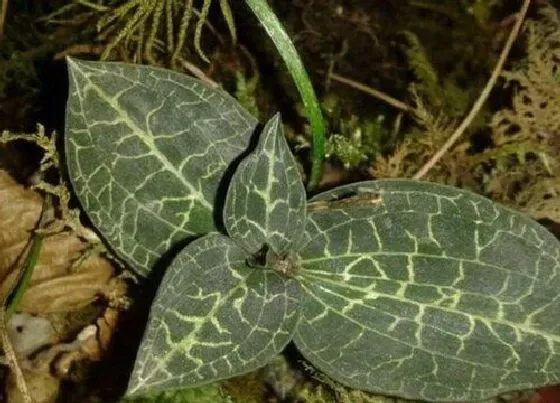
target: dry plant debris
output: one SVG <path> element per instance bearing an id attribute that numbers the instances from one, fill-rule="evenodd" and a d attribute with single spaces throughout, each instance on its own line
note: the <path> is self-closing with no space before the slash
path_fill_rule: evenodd
<path id="1" fill-rule="evenodd" d="M 68 208 L 69 194 L 63 183 L 55 186 L 39 181 L 35 187 L 55 194 L 59 203 L 42 212 L 46 195 L 17 183 L 7 171 L 0 169 L 0 258 L 1 293 L 10 292 L 5 288 L 18 273 L 22 254 L 26 253 L 31 238 L 36 230 L 43 235 L 42 247 L 29 284 L 15 314 L 7 322 L 7 331 L 27 388 L 28 396 L 21 393 L 16 377 L 11 372 L 7 379 L 6 392 L 10 402 L 29 401 L 29 396 L 37 402 L 54 402 L 58 397 L 61 380 L 73 380 L 72 368 L 74 363 L 81 361 L 97 361 L 101 359 L 109 344 L 117 323 L 119 310 L 128 305 L 126 284 L 122 278 L 116 276 L 116 268 L 102 253 L 95 241 L 95 236 L 80 223 L 74 211 Z M 42 164 L 43 171 L 49 167 L 59 168 L 53 141 L 48 140 L 41 128 L 35 137 L 28 137 L 46 151 Z M 86 312 L 77 322 L 68 324 L 69 312 Z M 0 143 L 26 137 L 3 132 Z M 47 227 L 37 229 L 37 224 L 47 216 Z"/>
<path id="2" fill-rule="evenodd" d="M 171 56 L 171 61 L 177 61 L 184 47 L 188 34 L 189 27 L 193 19 L 198 18 L 194 27 L 194 48 L 201 59 L 206 62 L 210 62 L 201 46 L 202 31 L 205 25 L 214 30 L 208 22 L 212 0 L 203 0 L 199 8 L 195 7 L 193 0 L 128 0 L 116 5 L 112 4 L 106 5 L 83 1 L 75 0 L 43 19 L 49 22 L 60 24 L 69 24 L 63 17 L 73 11 L 75 20 L 75 10 L 78 6 L 83 9 L 82 14 L 87 15 L 95 15 L 97 20 L 98 39 L 107 43 L 103 50 L 101 59 L 108 59 L 112 51 L 119 45 L 133 48 L 136 62 L 147 61 L 152 64 L 157 64 L 156 48 L 165 48 L 166 56 Z M 233 43 L 236 43 L 236 30 L 232 12 L 228 0 L 219 0 L 219 6 L 223 17 L 229 30 Z"/>
<path id="3" fill-rule="evenodd" d="M 524 210 L 536 219 L 548 219 L 560 223 L 560 162 L 558 158 L 560 146 L 560 17 L 557 10 L 550 7 L 543 7 L 540 11 L 540 19 L 526 23 L 526 44 L 527 60 L 524 65 L 503 74 L 507 84 L 511 85 L 514 90 L 511 109 L 502 109 L 494 115 L 491 124 L 494 147 L 477 158 L 494 162 L 492 173 L 488 176 L 487 189 L 495 197 Z"/>
<path id="4" fill-rule="evenodd" d="M 440 161 L 426 176 L 429 180 L 472 189 L 495 200 L 526 212 L 536 219 L 547 219 L 560 223 L 560 136 L 560 33 L 560 15 L 556 9 L 550 6 L 540 6 L 538 18 L 525 22 L 523 39 L 526 50 L 526 59 L 501 74 L 506 88 L 511 90 L 512 95 L 511 106 L 496 111 L 488 123 L 491 145 L 481 152 L 472 154 L 471 142 L 468 137 L 446 152 Z M 411 96 L 414 102 L 414 115 L 417 125 L 389 155 L 376 154 L 375 163 L 368 170 L 373 177 L 409 177 L 425 161 L 441 147 L 455 129 L 455 122 L 441 112 L 433 112 L 412 86 Z"/>

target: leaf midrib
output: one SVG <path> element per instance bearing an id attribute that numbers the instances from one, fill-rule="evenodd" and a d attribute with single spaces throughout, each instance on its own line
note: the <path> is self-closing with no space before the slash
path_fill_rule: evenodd
<path id="1" fill-rule="evenodd" d="M 373 333 L 380 335 L 400 344 L 403 344 L 409 347 L 413 350 L 419 350 L 431 355 L 435 355 L 443 357 L 446 359 L 462 362 L 473 366 L 474 367 L 480 367 L 502 371 L 509 373 L 513 372 L 513 370 L 498 367 L 478 362 L 474 362 L 458 357 L 455 355 L 451 356 L 440 352 L 429 350 L 422 346 L 414 345 L 400 339 L 384 333 L 378 330 L 366 327 L 360 322 L 340 312 L 335 310 L 331 307 L 326 305 L 318 298 L 304 285 L 303 286 L 307 294 L 311 296 L 323 306 L 332 312 L 338 314 L 350 322 Z M 315 354 L 314 350 L 308 347 L 309 350 Z M 306 321 L 310 326 L 311 326 L 310 322 Z M 425 324 L 422 325 L 426 326 L 433 327 Z M 379 364 L 386 363 L 384 362 Z"/>
<path id="2" fill-rule="evenodd" d="M 532 335 L 542 336 L 547 340 L 560 343 L 560 336 L 552 334 L 546 331 L 540 331 L 524 324 L 520 324 L 516 322 L 512 322 L 501 319 L 491 319 L 478 315 L 447 307 L 443 307 L 429 303 L 423 303 L 398 297 L 392 294 L 377 292 L 378 295 L 394 300 L 402 302 L 408 302 L 415 305 L 431 308 L 461 315 L 465 315 L 477 319 L 483 323 L 491 322 L 511 327 Z M 307 274 L 299 278 L 302 285 L 308 292 L 315 299 L 325 307 L 346 317 L 346 315 L 334 309 L 330 306 L 325 304 L 321 299 L 315 296 L 308 285 L 316 285 L 321 282 L 334 285 L 340 287 L 362 292 L 366 294 L 370 293 L 362 288 L 345 283 L 336 281 L 322 277 Z M 329 288 L 329 292 L 347 301 L 349 299 Z M 397 317 L 394 313 L 384 312 L 391 316 Z M 371 330 L 375 332 L 390 337 L 376 330 Z M 372 308 L 363 304 L 359 304 L 367 308 Z M 461 290 L 457 290 L 459 294 L 463 294 Z M 422 325 L 429 326 L 428 324 L 422 323 Z M 401 341 L 398 338 L 393 340 Z M 374 309 L 382 310 L 375 307 Z"/>
<path id="3" fill-rule="evenodd" d="M 404 252 L 376 251 L 374 252 L 350 253 L 342 255 L 334 255 L 308 259 L 302 259 L 302 264 L 309 263 L 321 263 L 325 261 L 331 261 L 334 259 L 339 259 L 346 258 L 357 259 L 362 257 L 366 257 L 374 258 L 379 256 L 398 257 L 420 257 L 438 259 L 444 259 L 452 261 L 482 265 L 491 269 L 492 270 L 498 270 L 508 274 L 513 274 L 524 277 L 533 281 L 546 281 L 526 273 L 513 272 L 502 266 L 499 266 L 478 260 L 459 257 L 435 255 L 431 254 L 415 252 Z"/>
<path id="4" fill-rule="evenodd" d="M 152 138 L 146 135 L 142 129 L 136 125 L 127 112 L 120 107 L 116 100 L 119 96 L 127 91 L 130 91 L 132 87 L 120 91 L 113 97 L 109 97 L 90 79 L 90 75 L 82 71 L 82 75 L 87 81 L 92 89 L 106 102 L 119 113 L 122 122 L 126 124 L 133 133 L 149 148 L 151 152 L 160 162 L 163 166 L 177 178 L 202 205 L 210 210 L 214 207 L 207 201 L 201 191 L 192 186 L 168 159 L 157 148 Z M 137 82 L 132 82 L 134 85 L 142 85 Z M 86 115 L 82 113 L 81 114 L 86 120 Z M 76 63 L 75 68 L 80 69 Z M 88 126 L 92 123 L 88 121 Z M 128 80 L 128 78 L 122 77 Z"/>
<path id="5" fill-rule="evenodd" d="M 234 287 L 217 304 L 213 307 L 204 320 L 196 322 L 193 329 L 187 338 L 182 339 L 182 342 L 191 341 L 190 345 L 192 346 L 192 340 L 196 341 L 197 339 L 196 335 L 209 318 L 215 317 L 216 311 L 224 306 L 225 304 L 230 302 L 230 297 L 241 288 L 248 288 L 243 286 L 246 282 L 247 278 L 255 272 L 248 270 L 246 276 L 240 275 L 244 280 Z M 172 348 L 168 353 L 159 360 L 157 364 L 150 373 L 151 375 L 146 377 L 147 380 L 157 371 L 165 367 L 168 362 L 177 351 Z M 172 379 L 180 378 L 186 375 L 186 373 L 181 373 L 181 375 L 176 377 L 167 378 L 160 381 L 150 382 L 151 387 L 168 382 Z M 235 265 L 245 264 L 243 260 L 229 262 L 231 266 L 228 270 L 234 270 L 239 274 L 240 272 L 232 268 Z M 206 367 L 217 360 L 203 362 Z M 262 318 L 264 304 L 259 314 L 259 318 Z M 267 346 L 274 342 L 272 336 Z M 231 350 L 229 354 L 233 354 L 238 346 L 236 348 Z M 214 378 L 212 381 L 216 381 L 223 378 Z M 204 382 L 193 385 L 192 386 L 202 385 Z M 141 389 L 139 385 L 135 390 Z M 271 270 L 265 269 L 268 271 L 275 273 Z M 222 246 L 227 248 L 227 244 Z M 231 375 L 223 375 L 228 377 Z"/>

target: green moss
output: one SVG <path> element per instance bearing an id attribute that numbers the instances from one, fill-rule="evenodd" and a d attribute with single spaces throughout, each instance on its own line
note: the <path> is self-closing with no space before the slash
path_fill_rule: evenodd
<path id="1" fill-rule="evenodd" d="M 453 80 L 448 79 L 440 80 L 437 70 L 434 67 L 424 47 L 420 42 L 417 36 L 411 32 L 404 32 L 408 45 L 405 49 L 407 60 L 416 78 L 415 87 L 421 97 L 434 109 L 443 113 L 451 118 L 459 117 L 465 113 L 470 99 L 470 94 L 457 86 Z"/>
<path id="2" fill-rule="evenodd" d="M 239 377 L 234 378 L 222 381 L 221 383 L 223 390 L 230 396 L 232 403 L 261 403 L 265 401 L 266 387 L 263 376 L 262 370 L 258 370 Z"/>
<path id="3" fill-rule="evenodd" d="M 329 119 L 331 123 L 331 134 L 327 141 L 325 149 L 325 156 L 328 158 L 335 158 L 342 162 L 346 169 L 354 168 L 367 161 L 372 158 L 379 151 L 381 142 L 388 136 L 388 131 L 385 126 L 385 115 L 379 115 L 375 118 L 362 118 L 353 114 L 349 114 L 341 107 L 339 99 L 332 96 L 327 96 L 322 103 L 325 114 Z"/>
<path id="4" fill-rule="evenodd" d="M 231 398 L 225 395 L 222 391 L 218 383 L 213 383 L 198 388 L 164 392 L 159 392 L 137 398 L 129 398 L 123 399 L 123 403 L 232 403 Z"/>
<path id="5" fill-rule="evenodd" d="M 260 114 L 257 102 L 256 92 L 259 84 L 259 76 L 257 75 L 248 79 L 238 70 L 235 75 L 236 79 L 236 83 L 235 96 L 240 103 L 250 114 L 258 119 Z"/>

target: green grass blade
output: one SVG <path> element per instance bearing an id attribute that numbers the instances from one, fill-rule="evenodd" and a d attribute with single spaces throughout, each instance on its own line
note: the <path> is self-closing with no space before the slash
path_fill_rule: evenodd
<path id="1" fill-rule="evenodd" d="M 35 234 L 33 238 L 33 242 L 24 262 L 23 267 L 24 273 L 16 289 L 14 290 L 13 295 L 6 309 L 6 318 L 9 319 L 16 310 L 23 297 L 24 294 L 32 277 L 33 272 L 39 257 L 42 244 L 43 236 L 39 234 Z"/>
<path id="2" fill-rule="evenodd" d="M 300 58 L 293 44 L 277 17 L 269 6 L 266 0 L 246 0 L 246 2 L 261 23 L 272 40 L 285 63 L 298 89 L 305 107 L 306 114 L 311 126 L 313 139 L 312 158 L 312 168 L 308 188 L 313 188 L 319 183 L 324 153 L 325 134 L 326 130 L 320 107 L 311 83 Z"/>

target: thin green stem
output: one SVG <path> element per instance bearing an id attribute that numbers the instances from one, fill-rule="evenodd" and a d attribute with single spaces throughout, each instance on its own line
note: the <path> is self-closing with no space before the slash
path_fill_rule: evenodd
<path id="1" fill-rule="evenodd" d="M 24 270 L 23 274 L 16 288 L 13 292 L 11 299 L 6 308 L 6 317 L 8 320 L 17 309 L 27 289 L 39 256 L 42 245 L 43 236 L 39 234 L 34 234 L 32 244 L 23 264 L 22 270 Z"/>
<path id="2" fill-rule="evenodd" d="M 311 189 L 317 186 L 321 178 L 322 165 L 324 157 L 325 137 L 326 127 L 322 116 L 321 109 L 310 80 L 295 47 L 277 17 L 269 6 L 266 0 L 246 0 L 246 2 L 258 19 L 275 45 L 295 83 L 302 99 L 307 117 L 310 123 L 312 135 L 312 168 L 308 188 Z"/>

